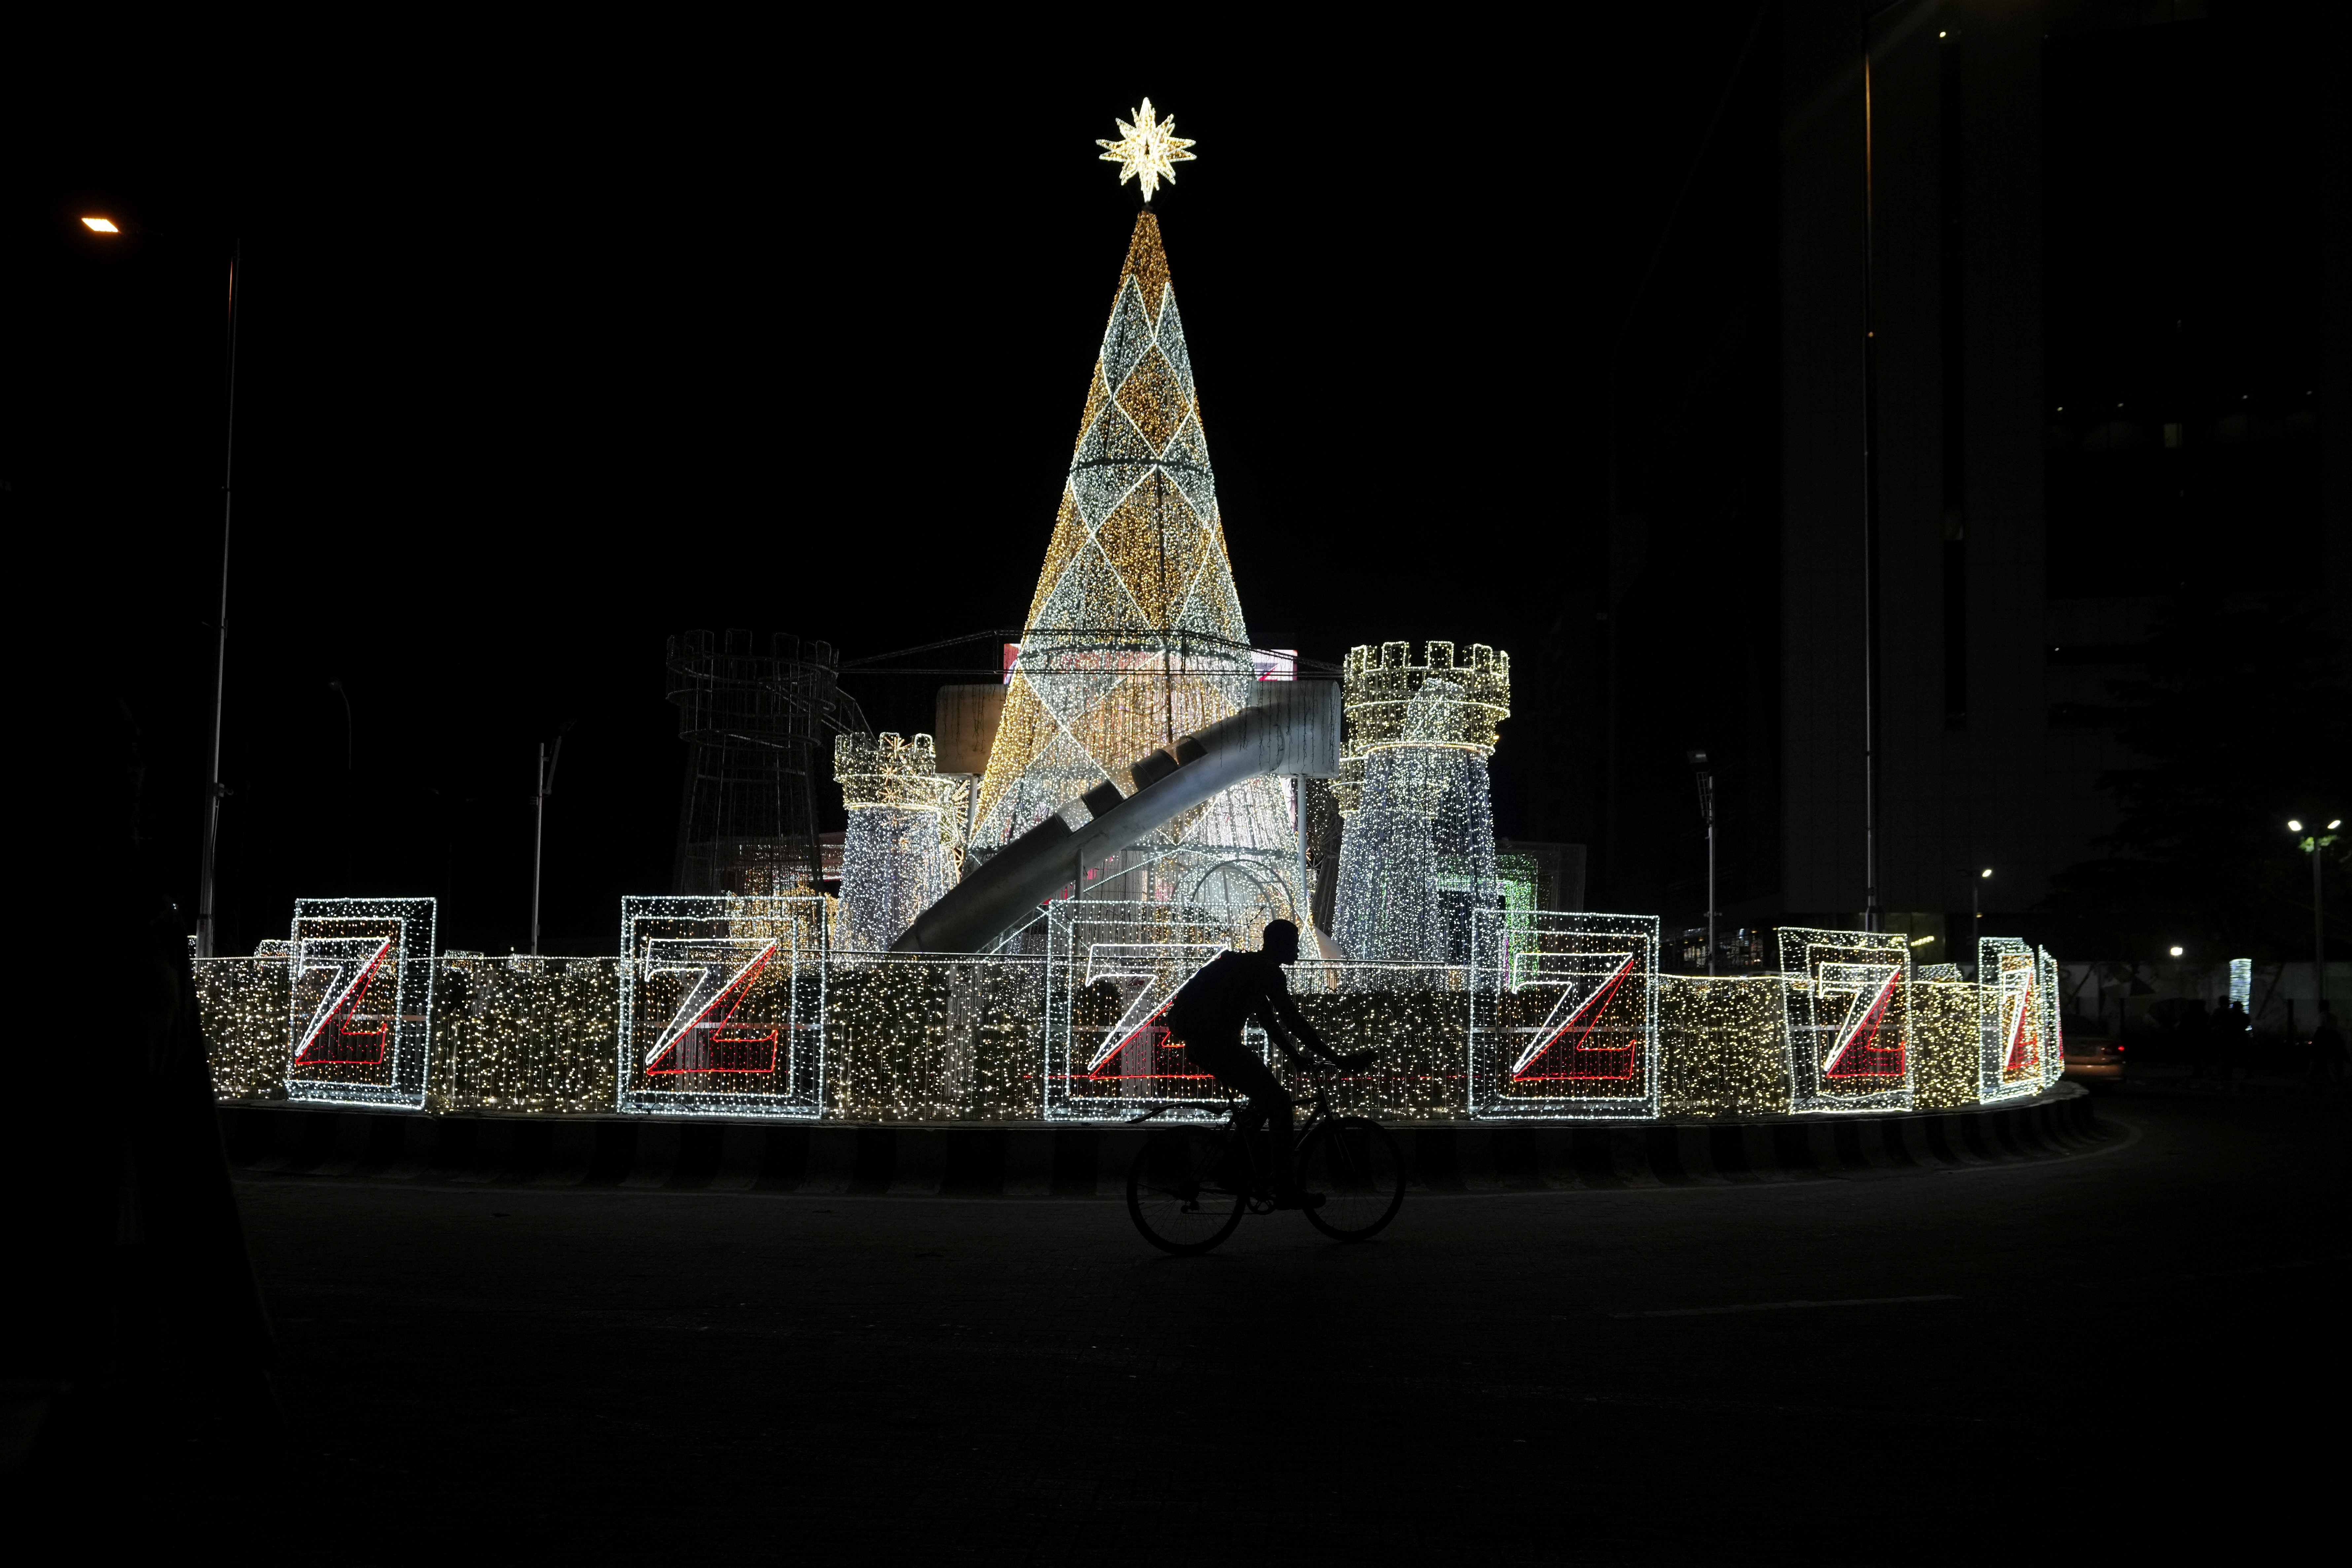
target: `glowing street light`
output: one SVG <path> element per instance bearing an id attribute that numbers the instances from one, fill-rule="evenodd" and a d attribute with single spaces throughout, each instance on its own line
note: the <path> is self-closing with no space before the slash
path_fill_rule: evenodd
<path id="1" fill-rule="evenodd" d="M 1990 879 L 1993 874 L 1992 868 L 1988 868 L 1981 870 L 1978 881 L 1971 886 L 1973 919 L 1979 921 L 1983 919 L 1980 905 L 1981 889 L 1984 881 Z"/>
<path id="2" fill-rule="evenodd" d="M 196 957 L 208 958 L 218 954 L 215 910 L 216 871 L 221 804 L 227 793 L 221 781 L 233 481 L 238 279 L 241 268 L 241 243 L 232 240 L 227 289 L 227 413 L 223 485 L 223 521 L 217 613 L 215 620 L 215 653 L 211 743 L 196 917 Z M 124 232 L 116 222 L 103 216 L 85 215 L 79 220 L 91 233 L 121 237 Z"/>
<path id="3" fill-rule="evenodd" d="M 2336 842 L 2338 829 L 2342 826 L 2342 818 L 2330 819 L 2324 829 L 2312 831 L 2301 838 L 2298 847 L 2310 857 L 2314 916 L 2314 948 L 2315 977 L 2317 999 L 2322 1005 L 2326 1004 L 2325 940 L 2321 851 Z M 2298 819 L 2289 819 L 2287 826 L 2291 833 L 2305 834 L 2304 824 Z"/>
<path id="4" fill-rule="evenodd" d="M 2176 944 L 2169 947 L 2168 952 L 2170 956 L 2177 959 L 2183 955 L 2184 949 L 2181 945 Z"/>
<path id="5" fill-rule="evenodd" d="M 1715 973 L 1717 944 L 1716 819 L 1713 785 L 1706 752 L 1700 750 L 1688 750 L 1685 756 L 1696 769 L 1698 795 L 1706 836 L 1708 874 L 1706 919 L 1707 926 L 1706 972 L 1711 977 Z"/>

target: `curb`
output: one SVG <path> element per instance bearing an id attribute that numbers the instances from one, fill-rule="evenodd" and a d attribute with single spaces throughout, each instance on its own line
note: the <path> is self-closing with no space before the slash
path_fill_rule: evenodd
<path id="1" fill-rule="evenodd" d="M 243 1173 L 488 1186 L 990 1198 L 1123 1196 L 1127 1168 L 1148 1135 L 1142 1129 L 1062 1124 L 961 1126 L 439 1116 L 383 1111 L 223 1105 L 219 1112 L 231 1167 Z M 1414 1190 L 1465 1194 L 1780 1184 L 2067 1158 L 2103 1145 L 2117 1135 L 2095 1119 L 2093 1098 L 2079 1086 L 2063 1083 L 2034 1100 L 1954 1111 L 1703 1123 L 1410 1125 L 1393 1128 Z"/>

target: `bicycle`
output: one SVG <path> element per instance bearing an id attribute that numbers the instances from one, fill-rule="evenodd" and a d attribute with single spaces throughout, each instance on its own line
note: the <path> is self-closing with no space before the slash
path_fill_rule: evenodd
<path id="1" fill-rule="evenodd" d="M 1172 1126 L 1154 1131 L 1131 1163 L 1127 1184 L 1128 1211 L 1138 1228 L 1152 1245 L 1174 1256 L 1195 1256 L 1211 1250 L 1233 1234 L 1245 1215 L 1274 1212 L 1256 1137 L 1243 1138 L 1235 1123 L 1240 1097 L 1228 1092 L 1224 1122 Z M 1330 1069 L 1320 1065 L 1301 1070 L 1312 1089 L 1312 1104 L 1295 1143 L 1300 1184 L 1326 1195 L 1322 1207 L 1301 1211 L 1317 1229 L 1336 1241 L 1368 1240 L 1389 1226 L 1401 1207 L 1405 1187 L 1404 1162 L 1392 1135 L 1369 1118 L 1334 1114 L 1324 1079 Z M 1147 1122 L 1182 1107 L 1155 1106 L 1129 1119 L 1130 1125 Z"/>

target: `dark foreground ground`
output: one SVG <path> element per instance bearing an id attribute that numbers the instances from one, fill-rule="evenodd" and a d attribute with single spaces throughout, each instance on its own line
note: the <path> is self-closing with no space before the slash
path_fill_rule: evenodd
<path id="1" fill-rule="evenodd" d="M 2102 1099 L 2101 1118 L 2126 1135 L 2098 1153 L 2048 1163 L 1803 1184 L 1411 1200 L 1391 1236 L 1357 1248 L 1326 1244 L 1292 1215 L 1250 1221 L 1219 1256 L 1172 1261 L 1146 1249 L 1118 1204 L 522 1191 L 281 1177 L 238 1186 L 283 1348 L 280 1384 L 296 1437 L 277 1456 L 239 1444 L 164 1396 L 81 1516 L 90 1542 L 158 1524 L 195 1556 L 321 1563 L 987 1560 L 1066 1563 L 1320 1558 L 1548 1562 L 2065 1560 L 2208 1549 L 2256 1557 L 2342 1511 L 2347 1240 L 2344 1098 Z"/>

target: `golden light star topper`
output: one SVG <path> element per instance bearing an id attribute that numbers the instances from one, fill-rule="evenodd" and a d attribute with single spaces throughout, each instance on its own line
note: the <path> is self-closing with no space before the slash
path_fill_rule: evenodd
<path id="1" fill-rule="evenodd" d="M 1139 176 L 1143 199 L 1150 202 L 1161 178 L 1174 184 L 1173 163 L 1194 160 L 1190 149 L 1195 142 L 1174 136 L 1172 117 L 1161 122 L 1148 97 L 1143 100 L 1133 123 L 1113 117 L 1123 136 L 1119 141 L 1097 140 L 1097 145 L 1107 149 L 1099 160 L 1121 164 L 1120 184 Z"/>

